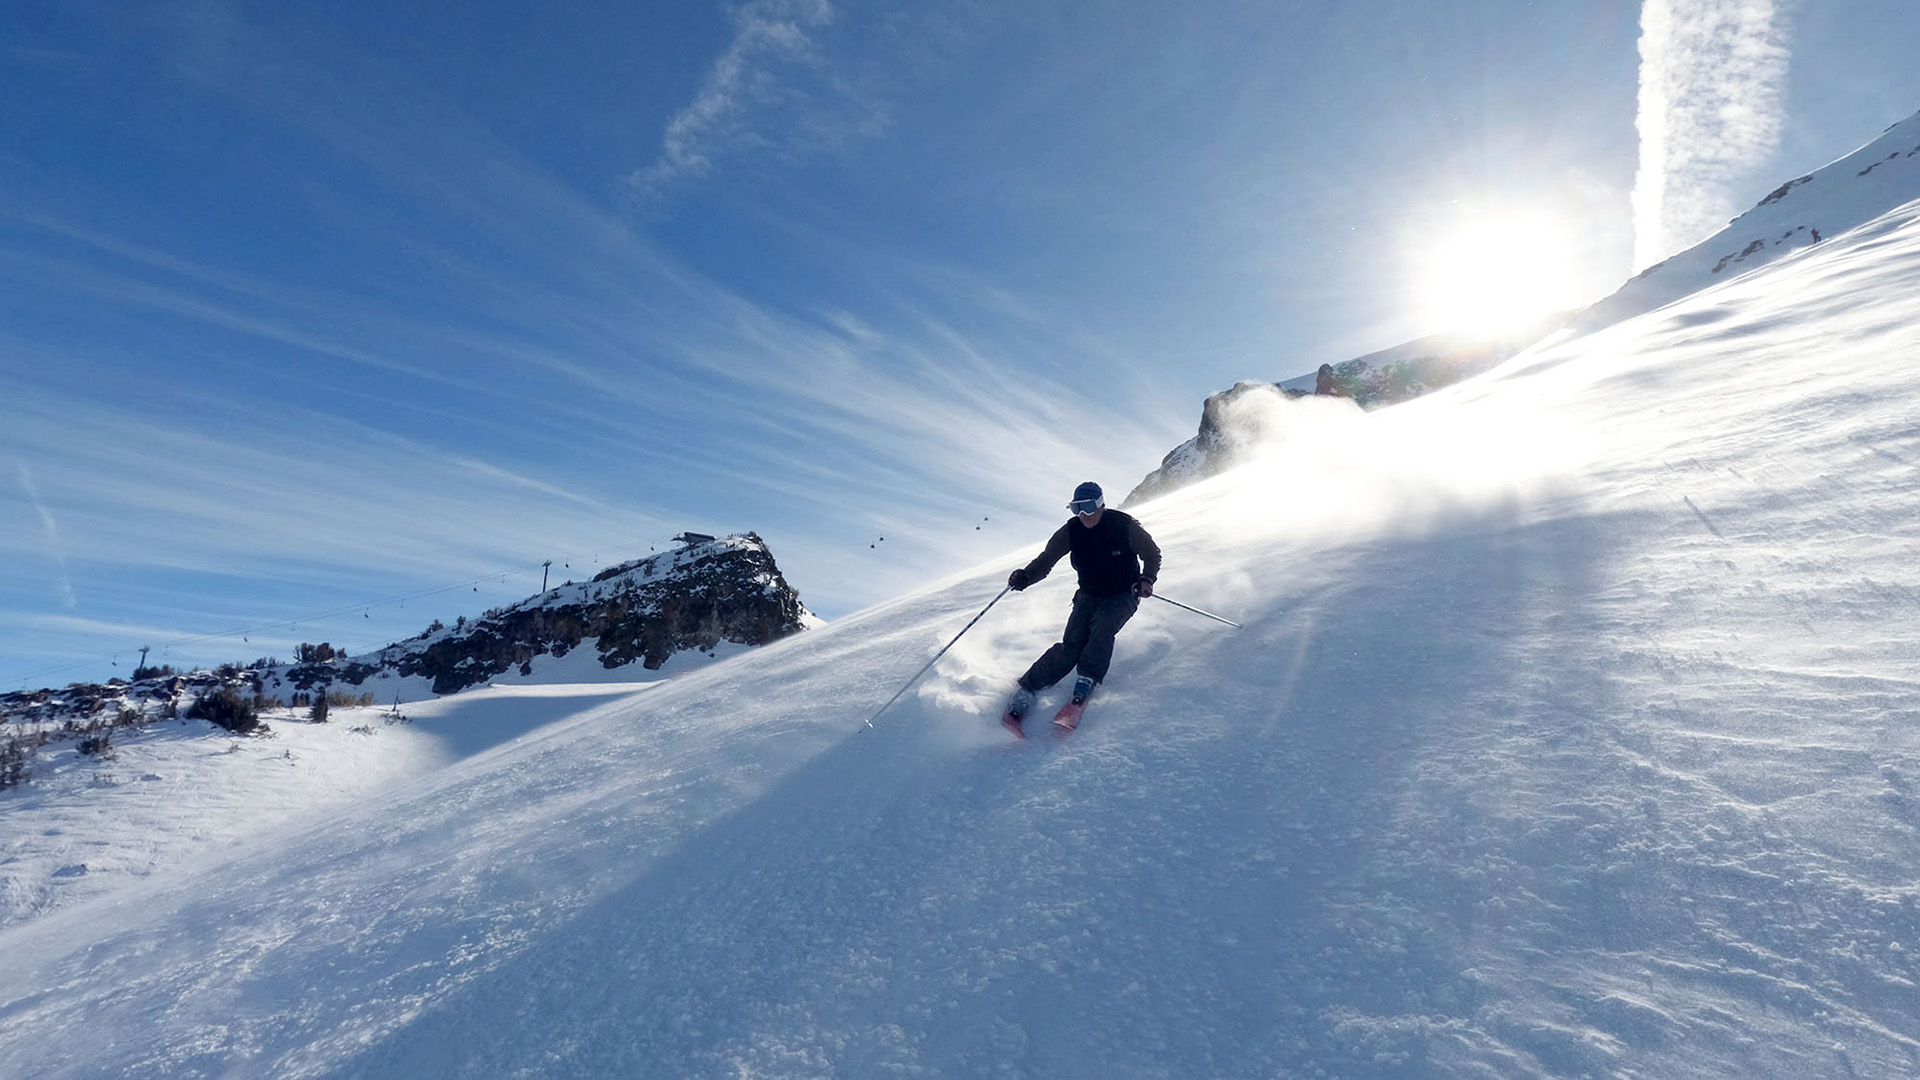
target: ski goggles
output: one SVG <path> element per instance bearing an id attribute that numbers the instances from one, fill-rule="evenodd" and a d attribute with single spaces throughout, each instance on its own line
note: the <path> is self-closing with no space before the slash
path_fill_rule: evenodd
<path id="1" fill-rule="evenodd" d="M 1091 499 L 1078 499 L 1068 503 L 1068 508 L 1074 513 L 1078 515 L 1092 514 L 1101 509 L 1104 504 L 1103 498 L 1095 498 Z"/>

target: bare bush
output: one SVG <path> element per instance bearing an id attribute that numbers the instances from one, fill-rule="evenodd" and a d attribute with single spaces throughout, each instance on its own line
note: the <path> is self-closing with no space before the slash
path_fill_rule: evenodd
<path id="1" fill-rule="evenodd" d="M 32 748 L 24 738 L 15 737 L 7 739 L 5 743 L 0 745 L 0 790 L 4 790 L 26 782 L 28 775 L 26 760 Z"/>
<path id="2" fill-rule="evenodd" d="M 219 690 L 201 695 L 187 711 L 188 718 L 205 719 L 221 727 L 238 734 L 250 733 L 259 726 L 258 711 L 252 698 L 241 695 L 233 686 L 223 686 Z"/>

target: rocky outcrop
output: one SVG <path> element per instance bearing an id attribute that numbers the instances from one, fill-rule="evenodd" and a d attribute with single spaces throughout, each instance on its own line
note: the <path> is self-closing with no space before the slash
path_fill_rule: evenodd
<path id="1" fill-rule="evenodd" d="M 262 669 L 226 665 L 217 669 L 139 677 L 132 680 L 115 679 L 103 684 L 75 683 L 59 689 L 43 689 L 0 694 L 0 741 L 30 730 L 54 740 L 176 717 L 201 698 L 229 689 L 251 698 L 260 692 L 263 682 Z"/>
<path id="2" fill-rule="evenodd" d="M 1123 509 L 1220 473 L 1242 460 L 1247 450 L 1265 439 L 1266 427 L 1260 419 L 1288 396 L 1276 383 L 1242 382 L 1227 390 L 1209 396 L 1204 403 L 1198 434 L 1165 455 L 1160 467 L 1148 475 L 1119 503 Z"/>
<path id="3" fill-rule="evenodd" d="M 679 549 L 605 569 L 587 583 L 565 585 L 450 628 L 441 628 L 374 653 L 324 664 L 302 665 L 287 670 L 286 677 L 304 690 L 322 681 L 358 684 L 381 672 L 430 678 L 435 693 L 451 693 L 514 669 L 530 674 L 532 662 L 541 656 L 562 656 L 589 644 L 607 669 L 635 663 L 654 671 L 676 653 L 688 650 L 709 651 L 722 642 L 759 646 L 803 629 L 811 616 L 781 574 L 764 542 L 754 533 L 719 538 L 692 537 Z"/>
<path id="4" fill-rule="evenodd" d="M 1162 495 L 1240 464 L 1254 446 L 1267 444 L 1299 427 L 1293 420 L 1311 420 L 1277 407 L 1280 402 L 1310 399 L 1308 410 L 1374 409 L 1408 400 L 1496 367 L 1567 325 L 1570 313 L 1553 313 L 1505 331 L 1490 333 L 1449 332 L 1435 335 L 1331 365 L 1338 396 L 1314 397 L 1316 373 L 1276 383 L 1244 382 L 1206 398 L 1198 434 L 1167 454 L 1158 469 L 1146 476 L 1120 505 L 1124 507 Z"/>
<path id="5" fill-rule="evenodd" d="M 762 645 L 802 629 L 815 620 L 785 580 L 764 542 L 754 533 L 718 538 L 688 534 L 680 548 L 603 570 L 589 582 L 565 584 L 521 602 L 448 627 L 437 623 L 419 636 L 372 653 L 349 657 L 326 646 L 301 648 L 317 658 L 285 665 L 264 658 L 249 665 L 179 673 L 165 668 L 142 670 L 131 680 L 0 694 L 0 723 L 13 722 L 39 729 L 50 724 L 69 734 L 94 725 L 143 722 L 178 715 L 200 698 L 228 687 L 250 696 L 354 690 L 378 676 L 423 676 L 437 693 L 452 693 L 513 669 L 529 674 L 534 660 L 592 646 L 607 669 L 635 663 L 654 671 L 678 652 L 712 650 L 721 642 Z"/>
<path id="6" fill-rule="evenodd" d="M 529 675 L 535 660 L 592 646 L 606 669 L 635 663 L 654 671 L 681 651 L 712 652 L 722 641 L 751 646 L 772 642 L 817 622 L 785 580 L 762 539 L 751 533 L 720 538 L 686 533 L 677 549 L 603 570 L 587 583 L 570 583 L 449 628 L 438 623 L 418 637 L 352 658 L 325 645 L 301 647 L 303 659 L 288 666 L 264 657 L 249 665 L 182 672 L 163 667 L 139 669 L 132 679 L 0 694 L 0 790 L 25 781 L 29 757 L 46 744 L 74 740 L 106 750 L 116 729 L 200 714 L 213 699 L 229 699 L 256 707 L 281 707 L 288 692 L 297 707 L 331 691 L 370 705 L 375 697 L 361 686 L 374 678 L 419 676 L 430 681 L 434 693 L 453 693 L 513 669 Z M 265 731 L 265 725 L 238 727 L 208 716 L 232 732 Z"/>

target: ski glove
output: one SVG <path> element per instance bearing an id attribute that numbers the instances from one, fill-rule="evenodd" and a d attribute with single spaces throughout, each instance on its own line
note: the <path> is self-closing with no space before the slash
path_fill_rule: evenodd
<path id="1" fill-rule="evenodd" d="M 1025 568 L 1020 568 L 1013 571 L 1008 578 L 1008 587 L 1016 591 L 1021 591 L 1033 583 L 1033 579 Z"/>
<path id="2" fill-rule="evenodd" d="M 1143 578 L 1136 582 L 1135 591 L 1138 596 L 1142 598 L 1149 598 L 1153 596 L 1153 584 L 1152 580 Z"/>

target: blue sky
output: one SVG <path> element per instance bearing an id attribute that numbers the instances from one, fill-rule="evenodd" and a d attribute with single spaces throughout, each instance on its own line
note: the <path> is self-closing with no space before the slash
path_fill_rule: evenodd
<path id="1" fill-rule="evenodd" d="M 761 532 L 808 603 L 833 618 L 1044 536 L 1074 483 L 1092 476 L 1120 495 L 1193 431 L 1204 396 L 1242 379 L 1281 379 L 1445 327 L 1420 285 L 1440 238 L 1526 212 L 1551 218 L 1569 302 L 1598 298 L 1634 271 L 1643 12 L 1621 3 L 874 4 L 843 2 L 295 5 L 13 1 L 0 14 L 0 686 L 51 683 L 123 673 L 142 644 L 172 664 L 286 655 L 303 639 L 366 649 L 534 591 L 544 558 L 560 578 L 648 550 L 682 529 Z M 1709 56 L 1663 107 L 1675 113 L 1714 87 L 1751 87 L 1764 115 L 1709 173 L 1667 179 L 1731 214 L 1920 108 L 1920 79 L 1902 49 L 1920 36 L 1920 11 L 1910 4 L 1790 5 L 1747 0 L 1660 0 L 1703 19 L 1728 11 L 1761 18 L 1778 64 L 1739 82 Z"/>

